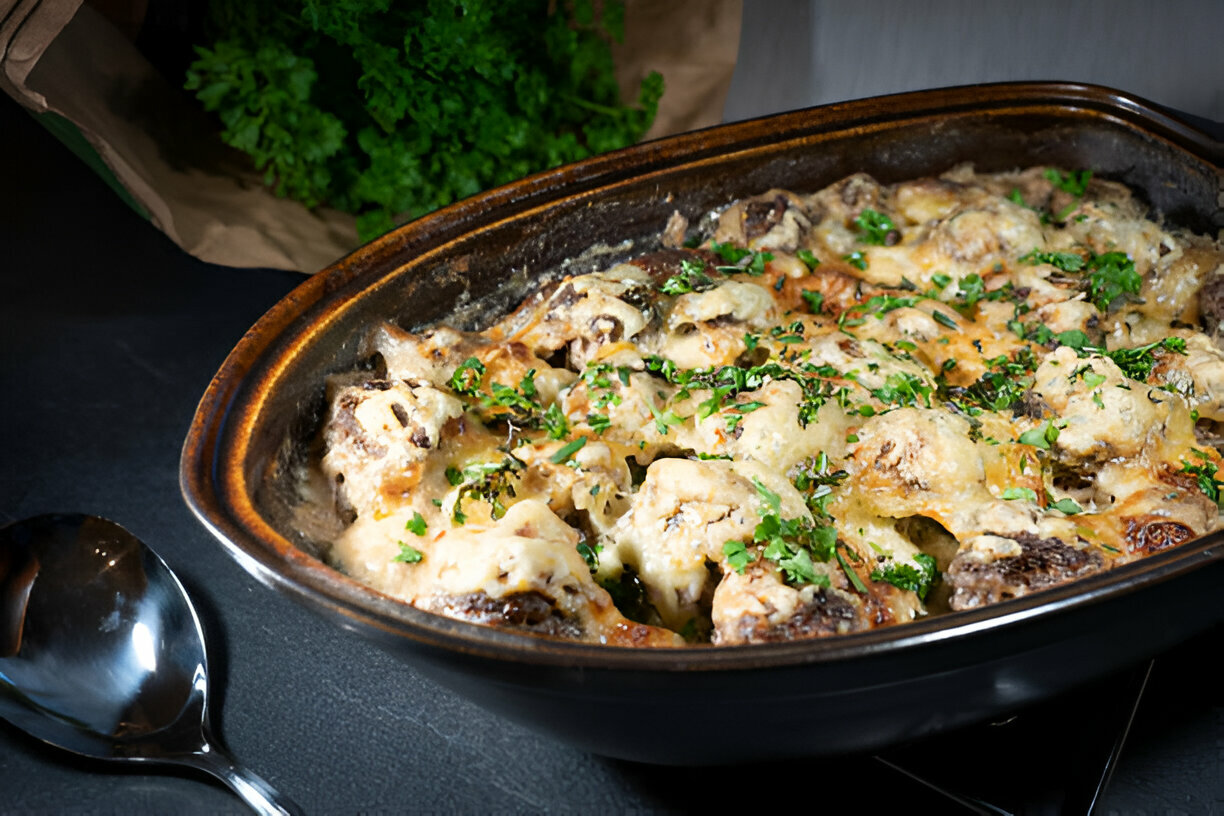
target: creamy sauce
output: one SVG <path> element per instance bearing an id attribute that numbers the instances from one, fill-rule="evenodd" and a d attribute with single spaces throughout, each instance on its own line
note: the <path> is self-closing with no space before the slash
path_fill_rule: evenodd
<path id="1" fill-rule="evenodd" d="M 730 205 L 695 248 L 664 250 L 593 273 L 564 278 L 482 333 L 441 328 L 416 336 L 389 325 L 372 328 L 368 343 L 386 367 L 375 375 L 334 378 L 320 467 L 346 525 L 335 534 L 328 558 L 348 575 L 418 607 L 467 620 L 617 646 L 728 644 L 832 635 L 910 621 L 927 613 L 928 589 L 962 609 L 1021 595 L 1134 560 L 1220 527 L 1213 424 L 1224 419 L 1224 352 L 1200 328 L 1198 289 L 1224 271 L 1219 243 L 1158 225 L 1119 184 L 1045 168 L 987 176 L 962 166 L 942 176 L 884 187 L 861 173 L 808 196 L 776 190 Z M 673 242 L 687 226 L 678 215 L 666 227 Z"/>

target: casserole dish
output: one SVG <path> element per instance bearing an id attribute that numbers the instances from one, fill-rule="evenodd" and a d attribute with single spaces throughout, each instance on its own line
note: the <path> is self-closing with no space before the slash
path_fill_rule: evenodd
<path id="1" fill-rule="evenodd" d="M 393 231 L 305 282 L 265 315 L 240 342 L 206 390 L 184 446 L 180 478 L 187 504 L 246 570 L 350 630 L 369 637 L 480 704 L 593 752 L 648 762 L 699 764 L 867 750 L 989 717 L 1107 674 L 1207 628 L 1224 615 L 1216 594 L 1224 577 L 1219 533 L 1076 583 L 976 610 L 932 617 L 908 625 L 811 641 L 722 648 L 628 650 L 535 638 L 431 615 L 382 595 L 329 568 L 297 518 L 305 499 L 298 477 L 324 412 L 324 377 L 357 366 L 363 333 L 381 319 L 412 329 L 444 320 L 471 329 L 506 311 L 550 274 L 577 273 L 647 250 L 674 209 L 692 220 L 739 197 L 778 187 L 812 191 L 859 170 L 885 183 L 939 173 L 967 160 L 985 172 L 1043 164 L 1085 168 L 1130 186 L 1169 221 L 1201 233 L 1220 229 L 1221 143 L 1141 100 L 1103 88 L 1064 84 L 1011 83 L 906 94 L 800 111 L 673 137 L 551 171 L 464 201 Z"/>

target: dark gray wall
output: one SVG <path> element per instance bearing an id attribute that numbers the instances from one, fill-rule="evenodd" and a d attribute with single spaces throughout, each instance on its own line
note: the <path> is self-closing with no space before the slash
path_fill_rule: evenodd
<path id="1" fill-rule="evenodd" d="M 1110 86 L 1195 115 L 1224 123 L 1224 0 L 1026 0 L 1008 3 L 965 0 L 745 0 L 738 64 L 724 111 L 724 120 L 730 121 L 807 106 L 909 90 L 1004 80 L 1068 80 Z"/>

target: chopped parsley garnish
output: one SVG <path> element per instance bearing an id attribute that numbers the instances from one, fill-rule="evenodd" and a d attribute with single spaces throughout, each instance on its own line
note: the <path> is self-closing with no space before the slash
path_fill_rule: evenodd
<path id="1" fill-rule="evenodd" d="M 871 580 L 887 582 L 900 589 L 915 592 L 920 600 L 924 600 L 938 574 L 935 558 L 925 553 L 916 553 L 913 557 L 914 565 L 895 561 L 883 568 L 874 570 L 871 574 Z"/>
<path id="2" fill-rule="evenodd" d="M 1003 490 L 1000 497 L 1004 500 L 1022 500 L 1036 503 L 1038 499 L 1036 492 L 1031 488 L 1009 486 Z"/>
<path id="3" fill-rule="evenodd" d="M 1221 499 L 1221 487 L 1224 486 L 1224 482 L 1216 478 L 1219 469 L 1217 465 L 1211 461 L 1209 455 L 1203 451 L 1192 448 L 1189 452 L 1201 462 L 1193 465 L 1183 459 L 1181 472 L 1195 476 L 1200 490 L 1210 499 L 1220 505 Z"/>
<path id="4" fill-rule="evenodd" d="M 796 252 L 796 256 L 810 271 L 814 271 L 820 264 L 819 259 L 810 250 L 804 249 L 800 249 Z"/>
<path id="5" fill-rule="evenodd" d="M 685 421 L 685 418 L 678 416 L 671 408 L 661 411 L 653 404 L 653 401 L 648 399 L 646 403 L 651 413 L 654 420 L 657 432 L 662 435 L 667 435 L 669 426 L 680 425 Z"/>
<path id="6" fill-rule="evenodd" d="M 743 403 L 738 403 L 726 408 L 726 425 L 728 433 L 734 431 L 745 415 L 765 406 L 765 403 L 758 401 Z"/>
<path id="7" fill-rule="evenodd" d="M 473 355 L 466 360 L 454 371 L 450 380 L 450 386 L 457 393 L 469 396 L 474 396 L 478 393 L 481 381 L 486 371 L 486 367 Z"/>
<path id="8" fill-rule="evenodd" d="M 427 530 L 427 524 L 425 520 L 419 512 L 414 511 L 413 518 L 406 523 L 405 529 L 417 536 L 424 536 Z"/>
<path id="9" fill-rule="evenodd" d="M 581 375 L 581 379 L 587 387 L 595 396 L 593 407 L 600 409 L 610 405 L 616 406 L 621 404 L 622 400 L 610 375 L 615 372 L 620 382 L 627 386 L 630 372 L 626 367 L 615 368 L 608 363 L 588 363 Z"/>
<path id="10" fill-rule="evenodd" d="M 971 416 L 984 410 L 999 412 L 1011 407 L 1021 400 L 1034 381 L 1031 373 L 1037 368 L 1037 361 L 1031 349 L 1026 346 L 1017 350 L 1012 358 L 1002 355 L 985 361 L 991 368 L 969 387 L 949 387 L 941 382 L 940 394 L 957 408 Z"/>
<path id="11" fill-rule="evenodd" d="M 824 299 L 823 293 L 817 291 L 803 290 L 801 295 L 812 314 L 819 314 L 822 308 Z"/>
<path id="12" fill-rule="evenodd" d="M 397 541 L 400 551 L 392 560 L 397 563 L 417 563 L 423 560 L 423 553 L 411 546 L 401 541 Z"/>
<path id="13" fill-rule="evenodd" d="M 814 457 L 807 457 L 793 468 L 792 484 L 804 495 L 805 502 L 814 515 L 819 518 L 829 517 L 826 506 L 832 492 L 832 488 L 841 484 L 849 475 L 844 469 L 832 470 L 829 457 L 823 451 Z"/>
<path id="14" fill-rule="evenodd" d="M 1086 283 L 1089 298 L 1100 311 L 1107 312 L 1119 299 L 1133 298 L 1139 294 L 1142 286 L 1142 279 L 1135 269 L 1134 262 L 1123 252 L 1109 252 L 1097 255 L 1090 252 L 1087 258 L 1075 253 L 1055 252 L 1043 252 L 1035 248 L 1021 257 L 1019 261 L 1033 264 L 1048 264 L 1068 273 L 1089 272 Z"/>
<path id="15" fill-rule="evenodd" d="M 1088 183 L 1094 173 L 1089 169 L 1074 171 L 1062 172 L 1053 168 L 1048 168 L 1044 174 L 1045 178 L 1053 183 L 1055 187 L 1076 197 L 1082 197 L 1086 191 Z"/>
<path id="16" fill-rule="evenodd" d="M 646 370 L 681 388 L 677 398 L 695 389 L 710 389 L 713 395 L 698 406 L 697 417 L 702 420 L 719 411 L 729 398 L 746 391 L 756 391 L 771 380 L 789 379 L 800 385 L 803 395 L 799 408 L 799 421 L 804 427 L 815 418 L 820 408 L 830 399 L 836 399 L 841 403 L 848 402 L 848 387 L 833 384 L 828 378 L 839 376 L 831 367 L 803 364 L 797 370 L 772 362 L 748 368 L 734 365 L 695 369 L 679 369 L 672 360 L 654 355 L 644 358 Z M 655 423 L 666 415 L 659 413 Z"/>
<path id="17" fill-rule="evenodd" d="M 1088 286 L 1090 298 L 1100 311 L 1105 312 L 1119 299 L 1129 295 L 1138 295 L 1142 285 L 1142 279 L 1135 269 L 1134 262 L 1121 252 L 1110 252 L 1093 256 L 1088 263 L 1089 273 Z"/>
<path id="18" fill-rule="evenodd" d="M 861 271 L 865 271 L 868 267 L 867 261 L 862 252 L 856 250 L 842 257 L 843 260 Z"/>
<path id="19" fill-rule="evenodd" d="M 1156 363 L 1154 352 L 1161 350 L 1182 354 L 1186 354 L 1186 344 L 1184 339 L 1179 337 L 1168 337 L 1159 341 L 1130 349 L 1125 348 L 1102 352 L 1112 360 L 1128 378 L 1141 381 L 1146 381 Z"/>
<path id="20" fill-rule="evenodd" d="M 1102 384 L 1107 380 L 1106 376 L 1095 372 L 1089 366 L 1085 366 L 1077 372 L 1085 384 L 1090 390 Z"/>
<path id="21" fill-rule="evenodd" d="M 726 243 L 711 242 L 710 248 L 724 263 L 734 265 L 753 254 L 751 250 L 736 246 L 728 242 Z"/>
<path id="22" fill-rule="evenodd" d="M 538 422 L 541 411 L 540 403 L 535 399 L 536 393 L 534 383 L 535 369 L 526 372 L 517 388 L 497 382 L 490 382 L 489 387 L 490 394 L 480 395 L 479 404 L 482 409 L 490 409 L 497 408 L 506 410 L 493 412 L 488 419 L 497 419 L 503 414 L 508 414 L 525 425 L 533 425 Z"/>
<path id="23" fill-rule="evenodd" d="M 1020 258 L 1020 262 L 1026 262 L 1032 265 L 1047 264 L 1069 273 L 1077 272 L 1083 269 L 1085 265 L 1084 257 L 1074 253 L 1052 252 L 1043 252 L 1035 248 Z"/>
<path id="24" fill-rule="evenodd" d="M 748 549 L 747 545 L 741 541 L 729 540 L 724 543 L 722 550 L 729 566 L 733 568 L 740 575 L 744 574 L 746 567 L 757 559 L 754 552 Z"/>
<path id="25" fill-rule="evenodd" d="M 658 287 L 659 291 L 665 294 L 675 296 L 690 293 L 707 291 L 716 287 L 717 283 L 705 274 L 705 263 L 697 259 L 685 259 L 680 263 L 681 271 L 671 276 Z"/>
<path id="26" fill-rule="evenodd" d="M 467 466 L 460 470 L 448 468 L 446 473 L 449 483 L 460 488 L 455 503 L 452 518 L 457 524 L 464 524 L 466 517 L 462 510 L 462 504 L 465 499 L 474 499 L 490 504 L 492 519 L 500 519 L 507 510 L 502 496 L 515 497 L 514 487 L 515 473 L 525 468 L 525 464 L 514 456 L 508 455 L 499 463 L 479 463 Z"/>
<path id="27" fill-rule="evenodd" d="M 717 266 L 717 270 L 726 274 L 733 274 L 744 273 L 756 277 L 764 274 L 766 263 L 773 260 L 772 252 L 756 252 L 727 243 L 720 244 L 712 241 L 710 248 L 726 264 Z"/>
<path id="28" fill-rule="evenodd" d="M 884 386 L 874 389 L 869 392 L 882 402 L 900 407 L 921 405 L 930 409 L 933 389 L 925 380 L 916 375 L 905 372 L 897 372 L 887 376 Z"/>
<path id="29" fill-rule="evenodd" d="M 889 245 L 896 242 L 897 237 L 895 225 L 888 216 L 872 209 L 866 208 L 853 221 L 859 232 L 859 241 L 866 244 L 875 245 Z"/>
<path id="30" fill-rule="evenodd" d="M 933 310 L 931 315 L 934 320 L 948 328 L 959 331 L 960 328 L 954 319 L 939 309 Z"/>
<path id="31" fill-rule="evenodd" d="M 587 442 L 587 437 L 581 436 L 564 445 L 549 457 L 550 462 L 557 464 L 561 464 L 566 462 L 578 451 L 584 447 Z"/>
<path id="32" fill-rule="evenodd" d="M 1056 442 L 1059 436 L 1059 429 L 1053 422 L 1047 421 L 1040 426 L 1025 432 L 1020 435 L 1017 441 L 1022 444 L 1034 446 L 1048 451 L 1052 444 Z"/>
<path id="33" fill-rule="evenodd" d="M 1016 319 L 1008 322 L 1008 328 L 1020 338 L 1043 346 L 1052 344 L 1068 346 L 1078 351 L 1089 347 L 1091 340 L 1082 330 L 1074 329 L 1056 333 L 1044 324 L 1038 323 L 1023 324 Z"/>
<path id="34" fill-rule="evenodd" d="M 552 403 L 544 413 L 542 419 L 543 426 L 550 439 L 559 440 L 564 438 L 568 435 L 569 429 L 569 424 L 558 403 Z"/>
<path id="35" fill-rule="evenodd" d="M 830 585 L 829 577 L 816 569 L 815 561 L 826 562 L 833 558 L 837 542 L 837 531 L 833 526 L 815 523 L 805 518 L 781 519 L 780 497 L 757 480 L 752 479 L 763 502 L 760 508 L 761 520 L 754 530 L 753 544 L 763 545 L 762 556 L 778 565 L 787 581 L 793 585 L 812 584 L 826 587 Z"/>
<path id="36" fill-rule="evenodd" d="M 597 433 L 602 433 L 611 427 L 611 420 L 607 415 L 599 413 L 591 413 L 587 415 L 586 420 L 590 428 Z"/>
<path id="37" fill-rule="evenodd" d="M 584 539 L 580 539 L 576 546 L 577 551 L 583 559 L 591 573 L 593 574 L 599 569 L 599 553 L 602 549 L 602 545 L 595 543 L 593 546 Z"/>
<path id="38" fill-rule="evenodd" d="M 984 280 L 975 272 L 961 279 L 958 283 L 959 296 L 966 310 L 970 309 L 987 294 Z"/>
<path id="39" fill-rule="evenodd" d="M 1083 512 L 1083 508 L 1071 498 L 1065 498 L 1049 504 L 1050 508 L 1058 510 L 1067 515 L 1074 515 Z"/>
<path id="40" fill-rule="evenodd" d="M 863 304 L 852 307 L 854 311 L 859 311 L 865 313 L 874 313 L 882 319 L 883 315 L 898 308 L 911 307 L 924 298 L 920 296 L 896 296 L 888 294 L 874 295 Z"/>
<path id="41" fill-rule="evenodd" d="M 846 560 L 841 551 L 837 550 L 835 556 L 845 575 L 857 592 L 861 594 L 868 594 L 868 588 Z"/>

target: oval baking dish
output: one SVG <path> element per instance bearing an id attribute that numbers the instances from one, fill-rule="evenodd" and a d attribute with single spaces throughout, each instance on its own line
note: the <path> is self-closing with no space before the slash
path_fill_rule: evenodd
<path id="1" fill-rule="evenodd" d="M 305 282 L 269 311 L 237 345 L 205 392 L 184 446 L 180 476 L 186 502 L 235 559 L 256 578 L 397 654 L 482 705 L 593 752 L 648 762 L 707 763 L 868 750 L 992 716 L 1119 669 L 1224 619 L 1221 533 L 1081 581 L 995 605 L 868 632 L 799 642 L 734 647 L 632 650 L 565 642 L 450 620 L 398 602 L 331 569 L 294 517 L 302 498 L 297 477 L 322 419 L 324 376 L 357 366 L 363 332 L 382 319 L 413 329 L 444 320 L 474 327 L 511 308 L 547 274 L 583 271 L 648 249 L 675 209 L 693 221 L 732 200 L 776 187 L 812 191 L 860 170 L 885 183 L 936 174 L 967 160 L 986 173 L 1039 164 L 1085 168 L 1128 185 L 1173 223 L 1210 234 L 1221 228 L 1221 143 L 1150 104 L 1112 90 L 1073 84 L 1010 83 L 906 94 L 815 108 L 676 136 L 550 171 L 457 203 L 381 237 Z"/>

